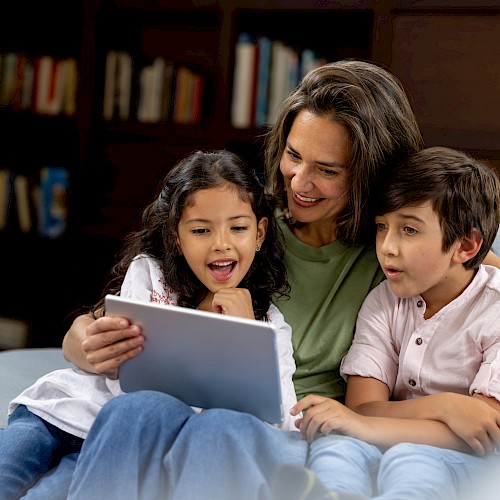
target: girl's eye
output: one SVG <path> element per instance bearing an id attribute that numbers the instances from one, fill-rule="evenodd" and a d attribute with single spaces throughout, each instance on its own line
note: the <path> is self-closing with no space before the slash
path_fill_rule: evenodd
<path id="1" fill-rule="evenodd" d="M 416 234 L 417 234 L 417 230 L 414 228 L 409 226 L 405 226 L 404 229 L 404 231 L 407 235 L 412 236 Z"/>
<path id="2" fill-rule="evenodd" d="M 208 230 L 204 228 L 200 228 L 198 229 L 194 229 L 192 230 L 192 234 L 198 235 L 199 234 L 205 234 L 209 231 Z"/>
<path id="3" fill-rule="evenodd" d="M 232 229 L 233 231 L 238 232 L 243 232 L 247 230 L 248 228 L 248 226 L 233 226 Z"/>
<path id="4" fill-rule="evenodd" d="M 379 231 L 383 231 L 385 228 L 385 224 L 380 222 L 376 223 L 376 230 Z"/>

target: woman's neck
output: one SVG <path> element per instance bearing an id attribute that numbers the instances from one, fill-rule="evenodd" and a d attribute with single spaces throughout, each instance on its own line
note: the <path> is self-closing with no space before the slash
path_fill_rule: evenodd
<path id="1" fill-rule="evenodd" d="M 329 224 L 324 221 L 314 223 L 308 223 L 300 227 L 290 226 L 290 228 L 295 237 L 304 244 L 315 247 L 322 247 L 336 241 L 336 235 L 335 228 L 333 223 Z"/>

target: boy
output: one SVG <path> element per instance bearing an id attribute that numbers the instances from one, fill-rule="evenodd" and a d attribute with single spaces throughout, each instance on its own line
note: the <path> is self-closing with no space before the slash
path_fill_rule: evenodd
<path id="1" fill-rule="evenodd" d="M 341 366 L 342 375 L 348 380 L 345 406 L 332 399 L 311 395 L 304 398 L 291 410 L 292 415 L 305 410 L 304 417 L 295 423 L 310 444 L 307 466 L 311 471 L 281 470 L 275 491 L 281 500 L 280 488 L 295 493 L 290 498 L 388 498 L 401 500 L 407 498 L 451 500 L 458 497 L 460 489 L 471 487 L 478 476 L 498 455 L 487 460 L 500 446 L 500 270 L 481 264 L 497 233 L 500 220 L 500 180 L 492 169 L 461 152 L 434 146 L 414 154 L 397 168 L 382 190 L 376 214 L 376 244 L 377 256 L 387 278 L 368 295 L 359 313 L 354 341 Z"/>

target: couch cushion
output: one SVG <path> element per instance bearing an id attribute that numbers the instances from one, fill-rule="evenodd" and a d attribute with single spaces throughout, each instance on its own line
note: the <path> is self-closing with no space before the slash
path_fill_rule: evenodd
<path id="1" fill-rule="evenodd" d="M 35 382 L 38 378 L 47 373 L 54 370 L 67 367 L 72 365 L 63 359 L 62 348 L 29 348 L 27 349 L 17 349 L 2 351 L 0 353 L 0 428 L 6 427 L 7 421 L 7 411 L 9 402 L 16 396 L 26 388 Z"/>

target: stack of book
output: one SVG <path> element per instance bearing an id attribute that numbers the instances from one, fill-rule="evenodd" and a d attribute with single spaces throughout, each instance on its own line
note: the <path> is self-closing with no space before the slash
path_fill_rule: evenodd
<path id="1" fill-rule="evenodd" d="M 153 123 L 170 120 L 180 124 L 198 124 L 202 118 L 204 79 L 202 74 L 184 65 L 176 65 L 172 62 L 159 57 L 155 58 L 153 62 L 135 71 L 132 58 L 128 53 L 119 51 L 110 51 L 107 55 L 106 63 L 103 114 L 105 120 L 116 120 L 124 121 L 134 118 L 143 123 Z M 133 85 L 137 81 L 137 86 Z"/>
<path id="2" fill-rule="evenodd" d="M 236 128 L 264 127 L 274 122 L 283 101 L 298 84 L 304 75 L 312 69 L 326 63 L 326 59 L 320 57 L 313 51 L 309 49 L 298 50 L 291 47 L 279 40 L 272 40 L 264 36 L 253 37 L 246 33 L 240 33 L 235 48 L 235 54 L 231 108 L 231 123 Z"/>

